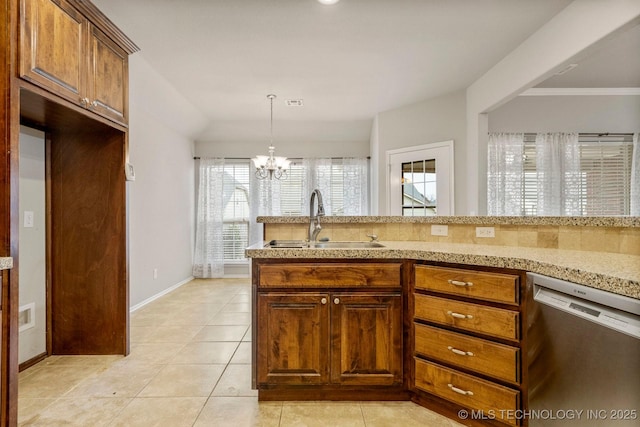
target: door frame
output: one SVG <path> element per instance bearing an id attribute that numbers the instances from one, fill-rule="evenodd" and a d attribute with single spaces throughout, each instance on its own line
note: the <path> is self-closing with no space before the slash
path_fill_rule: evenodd
<path id="1" fill-rule="evenodd" d="M 398 172 L 400 175 L 402 171 L 396 171 L 393 169 L 392 156 L 401 155 L 421 152 L 426 151 L 434 151 L 444 152 L 448 160 L 445 165 L 448 170 L 447 178 L 449 182 L 448 191 L 444 192 L 444 197 L 441 197 L 440 191 L 438 191 L 438 203 L 442 200 L 445 208 L 448 208 L 448 212 L 443 215 L 454 215 L 454 140 L 447 140 L 436 142 L 390 150 L 386 150 L 386 162 L 387 166 L 386 179 L 386 194 L 387 204 L 386 209 L 388 215 L 392 215 L 392 180 Z M 424 155 L 419 156 L 424 158 Z"/>

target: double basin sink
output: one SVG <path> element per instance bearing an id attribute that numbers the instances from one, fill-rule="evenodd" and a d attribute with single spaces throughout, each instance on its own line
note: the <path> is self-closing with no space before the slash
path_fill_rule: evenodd
<path id="1" fill-rule="evenodd" d="M 264 246 L 267 248 L 298 248 L 321 249 L 359 249 L 382 248 L 386 246 L 376 241 L 363 242 L 365 241 L 325 241 L 311 242 L 299 240 L 273 240 Z"/>

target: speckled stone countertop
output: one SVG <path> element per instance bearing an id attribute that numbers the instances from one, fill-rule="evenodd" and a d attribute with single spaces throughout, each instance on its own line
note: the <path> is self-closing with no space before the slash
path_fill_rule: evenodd
<path id="1" fill-rule="evenodd" d="M 387 216 L 326 216 L 321 219 L 322 223 L 334 224 L 355 223 L 410 223 L 443 224 L 516 225 L 567 226 L 592 226 L 615 227 L 640 227 L 640 217 L 541 217 L 485 216 L 441 216 L 419 217 Z M 308 216 L 257 216 L 257 222 L 271 224 L 308 224 L 309 220 Z"/>
<path id="2" fill-rule="evenodd" d="M 385 248 L 359 249 L 315 249 L 265 248 L 261 243 L 247 248 L 246 255 L 251 258 L 257 258 L 358 259 L 399 259 L 422 260 L 460 264 L 509 268 L 533 272 L 640 299 L 640 256 L 609 253 L 537 248 L 514 247 L 471 244 L 395 241 L 381 241 Z"/>
<path id="3" fill-rule="evenodd" d="M 13 266 L 13 261 L 11 257 L 0 257 L 0 270 L 11 269 Z"/>

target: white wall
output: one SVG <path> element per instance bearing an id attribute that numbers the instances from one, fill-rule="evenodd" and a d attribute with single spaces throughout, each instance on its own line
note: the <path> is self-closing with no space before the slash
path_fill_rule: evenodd
<path id="1" fill-rule="evenodd" d="M 489 113 L 489 132 L 576 132 L 595 133 L 602 132 L 623 133 L 640 131 L 640 96 L 520 96 Z"/>
<path id="2" fill-rule="evenodd" d="M 35 304 L 34 318 L 35 322 L 34 326 L 19 333 L 19 364 L 46 352 L 46 244 L 45 177 L 45 144 L 43 132 L 21 126 L 20 139 L 19 174 L 19 210 L 20 214 L 19 237 L 19 255 L 20 259 L 19 268 L 19 306 L 31 303 Z M 34 227 L 24 228 L 24 211 L 30 211 L 34 213 Z"/>
<path id="3" fill-rule="evenodd" d="M 191 278 L 194 226 L 194 180 L 193 137 L 205 126 L 206 121 L 198 111 L 184 100 L 156 71 L 152 69 L 139 53 L 130 57 L 130 118 L 129 151 L 130 161 L 135 167 L 136 180 L 128 183 L 129 211 L 130 283 L 130 306 L 135 306 Z M 154 280 L 154 269 L 158 270 Z"/>
<path id="4" fill-rule="evenodd" d="M 466 153 L 466 100 L 464 91 L 456 92 L 397 109 L 380 113 L 377 117 L 377 137 L 378 157 L 377 161 L 378 205 L 379 214 L 387 215 L 386 174 L 388 169 L 386 165 L 386 151 L 400 148 L 450 140 L 454 139 L 455 199 L 455 211 L 458 215 L 464 208 L 463 204 L 466 198 L 465 177 Z"/>
<path id="5" fill-rule="evenodd" d="M 467 213 L 486 214 L 486 173 L 487 113 L 516 97 L 526 89 L 535 86 L 572 62 L 577 62 L 591 53 L 608 40 L 625 31 L 638 23 L 640 19 L 640 3 L 636 0 L 611 0 L 605 1 L 575 0 L 475 82 L 467 90 L 467 140 L 468 146 L 467 169 Z"/>

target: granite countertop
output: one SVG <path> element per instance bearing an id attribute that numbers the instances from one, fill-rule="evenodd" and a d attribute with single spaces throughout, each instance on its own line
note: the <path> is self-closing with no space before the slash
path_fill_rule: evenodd
<path id="1" fill-rule="evenodd" d="M 13 261 L 11 257 L 0 257 L 0 270 L 11 269 L 13 266 Z"/>
<path id="2" fill-rule="evenodd" d="M 609 253 L 553 249 L 497 246 L 469 244 L 397 241 L 381 241 L 385 248 L 359 249 L 316 249 L 266 248 L 261 244 L 254 245 L 246 249 L 246 255 L 250 258 L 267 258 L 370 259 L 409 259 L 517 269 L 565 280 L 635 298 L 640 299 L 640 256 Z"/>
<path id="3" fill-rule="evenodd" d="M 588 226 L 611 227 L 640 227 L 640 217 L 554 217 L 532 216 L 440 216 L 414 217 L 392 216 L 323 216 L 321 222 L 331 224 L 340 224 L 349 223 L 353 224 L 384 223 L 413 223 L 436 224 L 462 224 L 485 225 L 529 225 L 552 226 Z M 309 216 L 258 216 L 256 222 L 270 224 L 309 224 Z"/>

